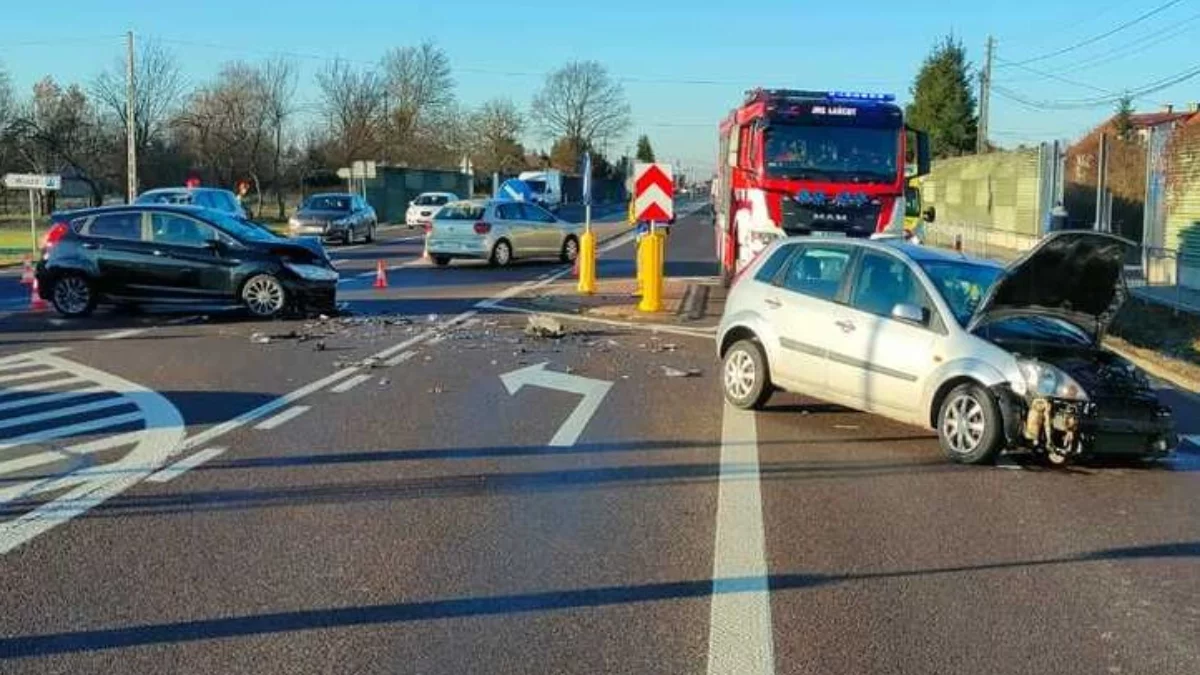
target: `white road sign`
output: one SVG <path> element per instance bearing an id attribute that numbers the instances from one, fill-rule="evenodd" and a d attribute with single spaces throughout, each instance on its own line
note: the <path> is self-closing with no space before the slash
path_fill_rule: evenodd
<path id="1" fill-rule="evenodd" d="M 4 176 L 3 182 L 6 188 L 12 190 L 47 190 L 56 191 L 61 189 L 61 176 L 52 174 L 25 174 L 9 173 Z"/>

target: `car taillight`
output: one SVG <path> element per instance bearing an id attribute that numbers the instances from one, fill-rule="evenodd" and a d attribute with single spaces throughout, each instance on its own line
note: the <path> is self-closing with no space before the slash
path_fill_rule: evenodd
<path id="1" fill-rule="evenodd" d="M 58 222 L 53 224 L 49 231 L 45 235 L 42 248 L 49 249 L 62 239 L 67 232 L 69 227 L 67 223 L 63 222 Z"/>
<path id="2" fill-rule="evenodd" d="M 490 223 L 483 221 L 479 221 L 474 224 L 474 229 L 475 233 L 481 235 L 489 233 L 492 227 Z"/>

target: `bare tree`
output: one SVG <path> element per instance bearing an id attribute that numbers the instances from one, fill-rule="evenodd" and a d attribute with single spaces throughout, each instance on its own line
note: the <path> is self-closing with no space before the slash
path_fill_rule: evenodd
<path id="1" fill-rule="evenodd" d="M 136 53 L 134 76 L 135 87 L 134 102 L 134 143 L 139 153 L 145 150 L 152 142 L 161 138 L 185 90 L 185 81 L 180 67 L 173 53 L 154 40 L 141 41 Z M 126 65 L 123 59 L 117 59 L 109 69 L 100 73 L 90 85 L 90 92 L 101 108 L 113 114 L 123 128 L 127 121 Z"/>
<path id="2" fill-rule="evenodd" d="M 623 88 L 611 78 L 603 65 L 594 61 L 574 61 L 547 75 L 543 88 L 532 98 L 531 115 L 546 139 L 576 138 L 580 147 L 590 147 L 596 138 L 618 136 L 629 128 L 630 122 L 630 107 L 625 98 Z"/>
<path id="3" fill-rule="evenodd" d="M 212 83 L 198 89 L 192 96 L 186 109 L 177 119 L 177 124 L 186 130 L 190 147 L 203 165 L 222 184 L 231 185 L 243 177 L 249 177 L 259 192 L 263 167 L 268 163 L 272 144 L 270 111 L 266 107 L 263 93 L 265 89 L 261 70 L 242 62 L 233 62 L 225 65 Z"/>
<path id="4" fill-rule="evenodd" d="M 285 216 L 285 204 L 283 195 L 282 164 L 284 149 L 283 133 L 286 123 L 296 110 L 295 98 L 298 71 L 294 62 L 283 58 L 277 58 L 266 62 L 261 68 L 259 81 L 261 88 L 262 106 L 273 136 L 272 181 L 276 198 L 278 219 L 282 220 Z M 259 211 L 263 210 L 259 193 Z"/>
<path id="5" fill-rule="evenodd" d="M 39 172 L 59 171 L 63 167 L 69 168 L 72 175 L 88 184 L 95 204 L 99 204 L 103 201 L 104 186 L 100 178 L 100 166 L 104 153 L 104 144 L 98 117 L 85 92 L 75 84 L 65 89 L 48 77 L 34 85 L 33 96 L 24 110 L 20 111 L 10 125 L 12 136 L 17 142 L 17 149 L 28 166 Z"/>
<path id="6" fill-rule="evenodd" d="M 383 83 L 374 73 L 367 71 L 357 72 L 344 62 L 335 60 L 317 74 L 317 82 L 320 93 L 320 108 L 325 120 L 334 160 L 344 166 L 352 161 L 377 156 L 380 148 L 380 123 L 384 114 L 385 92 Z"/>
<path id="7" fill-rule="evenodd" d="M 472 115 L 469 122 L 473 158 L 476 168 L 486 172 L 514 172 L 524 167 L 524 151 L 519 139 L 524 127 L 524 120 L 518 108 L 511 100 L 501 98 L 486 101 Z"/>
<path id="8" fill-rule="evenodd" d="M 14 130 L 12 126 L 17 111 L 16 102 L 7 72 L 0 66 L 0 169 L 6 169 L 15 153 Z"/>
<path id="9" fill-rule="evenodd" d="M 419 134 L 435 130 L 435 125 L 453 115 L 454 99 L 454 87 L 449 60 L 445 52 L 430 41 L 417 46 L 395 48 L 386 54 L 382 62 L 386 80 L 387 96 L 387 127 L 386 149 L 389 154 L 397 150 L 397 143 L 402 154 Z"/>

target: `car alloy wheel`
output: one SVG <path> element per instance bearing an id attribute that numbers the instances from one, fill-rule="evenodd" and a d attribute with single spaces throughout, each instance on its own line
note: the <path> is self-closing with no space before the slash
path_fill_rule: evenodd
<path id="1" fill-rule="evenodd" d="M 970 394 L 960 394 L 950 401 L 942 423 L 942 430 L 952 451 L 966 455 L 975 451 L 982 441 L 986 425 L 982 406 Z"/>
<path id="2" fill-rule="evenodd" d="M 773 390 L 770 380 L 766 358 L 759 343 L 752 339 L 743 339 L 733 344 L 725 354 L 722 369 L 722 381 L 725 398 L 732 404 L 743 409 L 757 409 L 762 407 L 770 396 Z"/>
<path id="3" fill-rule="evenodd" d="M 499 267 L 505 267 L 511 262 L 512 256 L 512 251 L 510 246 L 507 241 L 501 240 L 494 246 L 491 258 L 492 264 Z"/>
<path id="4" fill-rule="evenodd" d="M 276 278 L 270 275 L 263 274 L 254 277 L 247 282 L 243 290 L 242 297 L 249 311 L 254 315 L 260 317 L 271 317 L 277 315 L 283 310 L 286 300 L 286 295 L 282 286 Z"/>
<path id="5" fill-rule="evenodd" d="M 756 377 L 756 370 L 755 365 L 749 354 L 743 350 L 736 350 L 727 360 L 725 366 L 725 388 L 736 399 L 745 399 L 753 389 Z"/>
<path id="6" fill-rule="evenodd" d="M 95 300 L 90 282 L 82 276 L 77 274 L 69 274 L 58 279 L 55 284 L 52 296 L 55 307 L 60 313 L 66 316 L 82 316 L 87 314 L 94 308 Z"/>

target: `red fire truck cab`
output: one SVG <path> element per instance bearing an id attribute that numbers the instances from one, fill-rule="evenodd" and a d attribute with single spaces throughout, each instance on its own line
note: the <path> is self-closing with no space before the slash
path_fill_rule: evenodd
<path id="1" fill-rule="evenodd" d="M 718 175 L 713 189 L 717 252 L 726 283 L 774 239 L 787 236 L 865 237 L 884 232 L 903 233 L 905 184 L 910 177 L 929 173 L 928 135 L 905 127 L 902 110 L 890 95 L 788 90 L 758 89 L 748 92 L 745 102 L 720 124 Z"/>

